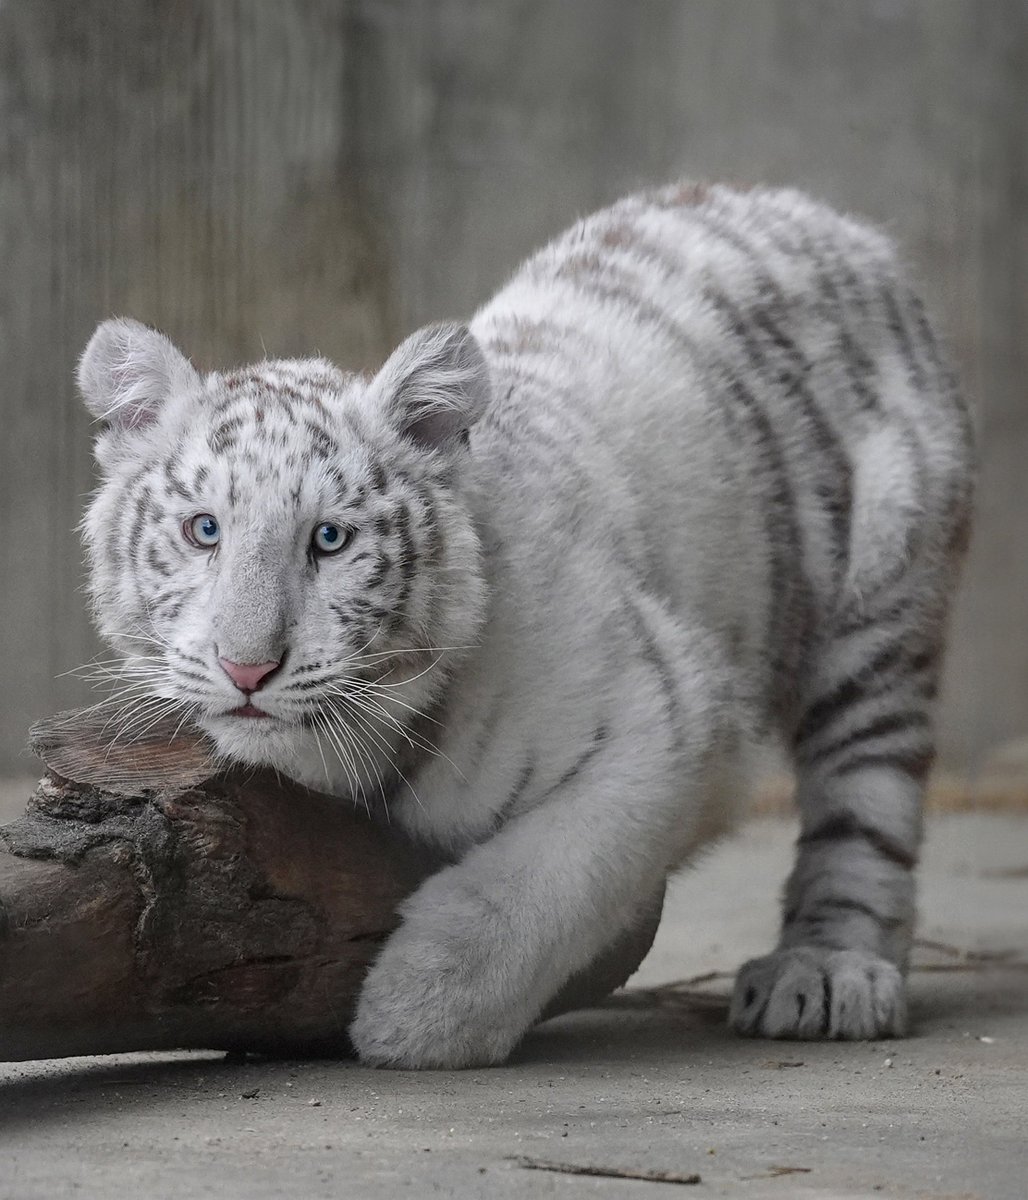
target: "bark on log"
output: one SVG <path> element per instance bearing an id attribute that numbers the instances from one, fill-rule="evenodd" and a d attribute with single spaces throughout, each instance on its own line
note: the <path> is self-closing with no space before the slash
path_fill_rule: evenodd
<path id="1" fill-rule="evenodd" d="M 287 1056 L 349 1054 L 346 1031 L 361 982 L 379 946 L 396 924 L 395 908 L 441 861 L 339 802 L 263 772 L 219 771 L 210 744 L 198 733 L 157 725 L 131 744 L 111 743 L 103 720 L 86 710 L 54 718 L 33 730 L 32 747 L 48 767 L 23 817 L 0 830 L 0 1059 L 11 1060 L 172 1048 L 230 1049 Z M 659 917 L 661 896 L 638 917 L 632 931 L 568 985 L 546 1015 L 597 1000 L 625 980 L 649 949 Z"/>

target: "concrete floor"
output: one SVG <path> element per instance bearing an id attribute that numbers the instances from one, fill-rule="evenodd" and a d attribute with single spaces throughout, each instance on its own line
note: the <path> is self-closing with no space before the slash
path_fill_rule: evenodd
<path id="1" fill-rule="evenodd" d="M 656 944 L 632 986 L 604 1007 L 540 1026 L 506 1067 L 465 1073 L 388 1073 L 344 1063 L 227 1064 L 215 1054 L 145 1055 L 0 1066 L 0 1198 L 54 1200 L 65 1197 L 304 1197 L 547 1197 L 663 1195 L 654 1183 L 530 1168 L 525 1160 L 591 1168 L 701 1175 L 686 1195 L 767 1198 L 929 1197 L 933 1200 L 1024 1200 L 1028 1190 L 1028 817 L 951 815 L 932 818 L 922 878 L 922 938 L 942 945 L 921 947 L 912 982 L 915 1036 L 903 1042 L 860 1044 L 771 1043 L 736 1040 L 723 1027 L 728 980 L 721 976 L 655 997 L 645 988 L 710 972 L 725 972 L 770 944 L 776 920 L 775 896 L 788 867 L 793 830 L 785 820 L 756 820 L 674 886 Z"/>

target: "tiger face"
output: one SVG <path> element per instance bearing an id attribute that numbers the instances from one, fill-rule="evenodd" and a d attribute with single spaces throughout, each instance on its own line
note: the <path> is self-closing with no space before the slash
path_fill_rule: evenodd
<path id="1" fill-rule="evenodd" d="M 319 786 L 351 785 L 387 757 L 410 715 L 430 703 L 457 651 L 473 639 L 484 601 L 478 542 L 465 498 L 471 428 L 489 396 L 486 364 L 471 334 L 463 326 L 434 326 L 410 337 L 373 379 L 344 373 L 321 359 L 267 361 L 227 373 L 200 374 L 166 337 L 134 321 L 112 319 L 99 327 L 79 363 L 78 382 L 87 406 L 102 423 L 94 445 L 102 479 L 83 520 L 91 596 L 99 629 L 120 657 L 113 674 L 130 729 L 176 712 L 203 728 L 228 759 L 272 765 Z"/>

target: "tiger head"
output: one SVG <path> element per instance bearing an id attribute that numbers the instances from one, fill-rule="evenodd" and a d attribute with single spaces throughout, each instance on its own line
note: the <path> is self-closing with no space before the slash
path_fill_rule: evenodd
<path id="1" fill-rule="evenodd" d="M 97 628 L 118 654 L 113 675 L 126 731 L 175 713 L 204 729 L 228 759 L 269 764 L 317 786 L 348 789 L 390 753 L 411 717 L 432 703 L 460 651 L 475 639 L 485 600 L 479 543 L 468 500 L 473 472 L 469 432 L 487 403 L 490 387 L 486 363 L 471 333 L 460 325 L 431 326 L 404 341 L 374 378 L 342 372 L 324 359 L 268 360 L 228 372 L 201 374 L 165 336 L 135 321 L 115 318 L 100 325 L 78 364 L 78 387 L 99 425 L 94 448 L 101 478 L 82 522 Z"/>

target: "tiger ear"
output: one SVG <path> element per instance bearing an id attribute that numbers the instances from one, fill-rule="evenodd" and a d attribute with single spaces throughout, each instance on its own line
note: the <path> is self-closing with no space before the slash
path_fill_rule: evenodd
<path id="1" fill-rule="evenodd" d="M 142 428 L 156 420 L 161 408 L 171 394 L 193 388 L 201 378 L 191 364 L 166 336 L 133 319 L 116 318 L 102 322 L 89 341 L 78 364 L 77 382 L 86 406 L 95 417 L 106 421 L 112 430 L 130 430 Z"/>
<path id="2" fill-rule="evenodd" d="M 488 366 L 477 340 L 466 326 L 456 323 L 430 325 L 411 335 L 394 351 L 372 383 L 370 393 L 372 403 L 402 435 L 423 448 L 443 452 L 459 450 L 466 444 L 468 431 L 484 411 L 491 391 Z"/>

